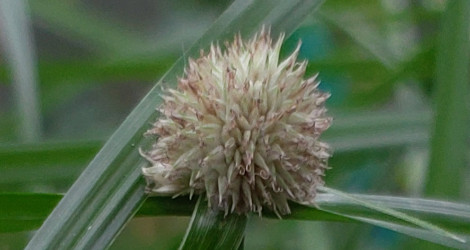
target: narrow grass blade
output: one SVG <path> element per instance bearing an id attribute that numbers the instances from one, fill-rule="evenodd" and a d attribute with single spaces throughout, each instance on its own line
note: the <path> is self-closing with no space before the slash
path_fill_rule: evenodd
<path id="1" fill-rule="evenodd" d="M 180 58 L 174 65 L 138 105 L 108 141 L 74 184 L 28 244 L 27 249 L 90 248 L 107 248 L 126 223 L 133 215 L 145 199 L 144 188 L 145 184 L 141 174 L 141 168 L 148 164 L 138 153 L 138 147 L 147 148 L 152 142 L 151 138 L 143 138 L 142 134 L 148 128 L 148 124 L 156 118 L 155 107 L 160 103 L 159 90 L 162 82 L 174 83 L 177 75 L 182 75 L 185 58 Z M 277 34 L 281 30 L 289 35 L 310 11 L 319 5 L 321 1 L 310 0 L 300 1 L 251 1 L 239 0 L 234 2 L 188 52 L 188 56 L 198 55 L 200 48 L 205 48 L 213 41 L 218 40 L 223 41 L 239 32 L 245 37 L 249 36 L 259 30 L 262 24 L 269 24 L 277 28 L 272 30 L 273 34 Z"/>
<path id="2" fill-rule="evenodd" d="M 87 82 L 96 82 L 95 84 L 119 80 L 136 80 L 151 81 L 155 80 L 156 76 L 163 74 L 166 70 L 177 58 L 174 54 L 180 54 L 181 48 L 178 50 L 170 52 L 168 56 L 160 55 L 155 52 L 155 56 L 149 56 L 143 57 L 138 54 L 134 55 L 129 55 L 123 58 L 116 59 L 109 61 L 105 59 L 98 58 L 88 59 L 79 59 L 55 61 L 38 61 L 38 67 L 39 78 L 42 86 L 46 88 L 55 87 L 71 81 L 75 84 L 87 84 Z M 382 66 L 372 59 L 364 59 L 344 58 L 338 59 L 333 59 L 310 61 L 305 75 L 311 75 L 316 74 L 318 70 L 325 71 L 346 71 L 352 74 L 361 75 L 364 68 L 370 71 L 377 72 L 373 75 L 381 74 L 382 70 Z M 7 79 L 7 72 L 4 66 L 0 64 L 0 84 L 8 84 Z"/>
<path id="3" fill-rule="evenodd" d="M 361 47 L 368 51 L 384 65 L 390 70 L 394 70 L 397 66 L 397 60 L 386 44 L 386 39 L 380 36 L 378 30 L 362 19 L 362 14 L 349 10 L 346 16 L 345 13 L 339 13 L 332 11 L 323 10 L 320 15 L 321 19 L 334 26 L 349 36 Z"/>
<path id="4" fill-rule="evenodd" d="M 136 57 L 143 58 L 156 57 L 174 55 L 181 50 L 181 41 L 186 43 L 196 37 L 205 29 L 206 21 L 198 21 L 188 29 L 177 31 L 172 31 L 172 36 L 162 36 L 157 39 L 153 39 L 149 38 L 148 30 L 142 29 L 140 30 L 130 26 L 128 27 L 120 20 L 96 11 L 85 4 L 79 2 L 72 4 L 58 0 L 44 0 L 42 1 L 30 1 L 33 17 L 41 21 L 37 23 L 44 29 L 59 36 L 84 43 L 100 57 L 104 57 L 111 60 L 122 59 L 126 61 Z M 176 44 L 174 37 L 181 38 Z"/>
<path id="5" fill-rule="evenodd" d="M 332 126 L 325 134 L 323 138 L 334 147 L 335 154 L 366 149 L 376 148 L 393 147 L 407 145 L 425 145 L 429 139 L 428 130 L 429 132 L 429 122 L 431 118 L 430 112 L 422 112 L 418 113 L 414 112 L 371 112 L 367 113 L 343 114 L 334 116 L 338 117 L 334 122 Z"/>
<path id="6" fill-rule="evenodd" d="M 103 143 L 100 141 L 78 141 L 74 142 L 46 142 L 36 143 L 6 144 L 0 145 L 0 188 L 3 192 L 10 191 L 28 191 L 31 187 L 38 186 L 57 186 L 69 187 L 80 174 L 93 157 L 99 150 Z"/>
<path id="7" fill-rule="evenodd" d="M 33 16 L 41 21 L 41 25 L 46 26 L 50 31 L 61 34 L 65 34 L 71 38 L 90 43 L 101 52 L 111 52 L 124 51 L 134 46 L 142 46 L 150 42 L 138 38 L 145 37 L 138 33 L 122 28 L 122 25 L 116 25 L 117 20 L 108 20 L 104 17 L 92 12 L 92 11 L 76 4 L 71 4 L 67 2 L 55 0 L 46 0 L 44 1 L 30 1 L 31 8 Z"/>
<path id="8" fill-rule="evenodd" d="M 30 143 L 0 144 L 0 169 L 6 166 L 13 166 L 17 167 L 24 166 L 38 166 L 60 164 L 60 165 L 83 164 L 92 159 L 93 155 L 98 152 L 103 143 L 101 140 L 91 140 L 89 141 L 49 141 Z"/>
<path id="9" fill-rule="evenodd" d="M 292 213 L 282 219 L 294 220 L 330 221 L 345 222 L 355 222 L 359 221 L 380 226 L 379 222 L 390 227 L 402 228 L 406 227 L 408 231 L 398 231 L 417 238 L 414 234 L 430 234 L 450 242 L 457 242 L 447 237 L 441 237 L 428 230 L 423 230 L 408 224 L 403 224 L 403 220 L 390 216 L 385 216 L 381 212 L 359 205 L 355 201 L 333 194 L 319 194 L 316 199 L 317 205 L 328 212 L 311 207 L 294 203 L 291 203 Z M 403 212 L 453 231 L 467 239 L 470 235 L 470 205 L 442 201 L 400 197 L 369 195 L 361 195 L 353 194 L 356 198 Z M 59 194 L 19 193 L 0 193 L 0 232 L 6 232 L 32 230 L 37 228 L 63 196 Z M 194 199 L 189 201 L 187 197 L 180 197 L 173 199 L 169 197 L 153 197 L 147 199 L 135 215 L 144 217 L 155 216 L 190 216 L 196 203 Z M 277 219 L 276 214 L 265 211 L 262 216 L 269 218 Z"/>
<path id="10" fill-rule="evenodd" d="M 429 230 L 421 229 L 400 224 L 387 222 L 388 221 L 377 220 L 356 216 L 346 216 L 346 217 L 363 222 L 369 224 L 384 228 L 397 232 L 401 233 L 420 239 L 439 244 L 443 246 L 462 249 L 466 249 L 470 247 L 469 241 L 470 237 L 466 236 L 458 236 L 464 241 L 457 241 L 441 235 L 437 235 Z"/>
<path id="11" fill-rule="evenodd" d="M 466 181 L 464 177 L 468 167 L 468 158 L 469 146 L 468 141 L 470 112 L 468 102 L 470 94 L 470 78 L 469 67 L 470 59 L 469 55 L 470 51 L 469 31 L 470 27 L 470 1 L 464 0 L 456 0 L 447 2 L 447 9 L 443 14 L 437 54 L 435 92 L 435 101 L 436 105 L 435 124 L 432 135 L 431 154 L 426 191 L 428 195 L 457 198 L 463 195 L 463 185 Z"/>
<path id="12" fill-rule="evenodd" d="M 30 231 L 38 229 L 50 213 L 63 197 L 63 194 L 53 193 L 0 193 L 0 233 Z M 143 217 L 168 216 L 190 216 L 196 204 L 196 200 L 190 200 L 186 197 L 181 197 L 173 199 L 169 197 L 154 197 L 148 199 L 137 212 L 137 216 Z"/>
<path id="13" fill-rule="evenodd" d="M 32 30 L 28 13 L 27 1 L 23 0 L 4 0 L 0 2 L 0 36 L 6 57 L 6 63 L 10 66 L 12 74 L 11 79 L 13 83 L 13 87 L 14 97 L 16 102 L 19 125 L 17 129 L 18 137 L 23 141 L 33 141 L 41 138 L 41 119 L 38 96 L 38 91 L 36 71 L 36 56 L 33 44 Z"/>
<path id="14" fill-rule="evenodd" d="M 53 185 L 58 182 L 72 183 L 104 143 L 103 141 L 91 141 L 47 142 L 35 143 L 9 144 L 0 145 L 0 187 L 6 187 L 17 184 L 26 184 L 32 181 L 45 185 Z M 335 158 L 340 159 L 343 153 L 373 148 L 396 147 L 407 145 L 424 145 L 428 143 L 428 133 L 431 114 L 426 112 L 417 113 L 391 112 L 386 113 L 380 112 L 370 112 L 368 113 L 353 113 L 345 115 L 339 115 L 330 129 L 325 133 L 324 138 L 335 150 Z M 45 171 L 49 175 L 39 175 Z"/>
<path id="15" fill-rule="evenodd" d="M 428 222 L 422 220 L 408 215 L 404 213 L 398 211 L 376 203 L 370 202 L 366 200 L 358 198 L 334 189 L 326 187 L 320 187 L 319 190 L 321 191 L 339 196 L 342 198 L 347 199 L 360 205 L 370 209 L 375 210 L 389 216 L 391 216 L 403 221 L 422 228 L 428 230 L 434 234 L 446 237 L 465 244 L 466 241 L 460 237 Z M 334 212 L 334 210 L 328 209 L 324 211 L 329 211 Z"/>
<path id="16" fill-rule="evenodd" d="M 185 236 L 179 248 L 180 250 L 193 249 L 239 249 L 242 242 L 247 219 L 247 215 L 242 215 L 232 214 L 225 216 L 222 212 L 213 210 L 209 208 L 202 195 L 198 200 Z"/>
<path id="17" fill-rule="evenodd" d="M 410 198 L 389 196 L 369 195 L 364 195 L 352 194 L 356 198 L 406 213 L 453 231 L 470 235 L 470 205 L 436 200 L 431 200 L 416 198 Z M 392 222 L 404 222 L 400 219 L 392 216 L 385 216 L 382 212 L 358 205 L 356 201 L 332 194 L 320 194 L 317 198 L 317 204 L 324 209 L 332 209 L 343 214 L 365 217 L 378 220 L 380 219 Z"/>
<path id="18" fill-rule="evenodd" d="M 45 194 L 23 193 L 0 193 L 0 233 L 24 231 L 37 229 L 63 196 L 59 194 Z"/>

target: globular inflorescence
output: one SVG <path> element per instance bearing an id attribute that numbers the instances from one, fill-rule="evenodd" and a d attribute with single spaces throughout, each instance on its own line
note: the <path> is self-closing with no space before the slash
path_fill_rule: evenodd
<path id="1" fill-rule="evenodd" d="M 238 34 L 232 43 L 226 43 L 223 51 L 219 45 L 212 45 L 208 53 L 201 52 L 200 58 L 194 60 L 190 59 L 183 77 L 178 80 L 178 89 L 169 89 L 159 110 L 162 115 L 145 134 L 157 136 L 156 143 L 142 155 L 151 162 L 151 166 L 143 169 L 143 173 L 147 180 L 149 193 L 163 195 L 201 194 L 206 196 L 210 207 L 224 211 L 244 214 L 252 211 L 261 213 L 263 207 L 269 208 L 279 215 L 291 213 L 287 201 L 314 204 L 317 186 L 323 185 L 322 177 L 327 167 L 327 161 L 330 156 L 329 146 L 318 138 L 330 126 L 331 118 L 326 115 L 325 102 L 329 95 L 318 90 L 317 75 L 304 80 L 307 62 L 296 62 L 300 46 L 285 60 L 280 61 L 279 56 L 283 35 L 274 43 L 268 30 L 264 29 L 245 43 Z"/>

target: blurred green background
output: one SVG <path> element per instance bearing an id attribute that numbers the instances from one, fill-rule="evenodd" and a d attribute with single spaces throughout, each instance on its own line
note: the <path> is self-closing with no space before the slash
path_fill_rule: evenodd
<path id="1" fill-rule="evenodd" d="M 1 39 L 0 70 L 0 192 L 30 192 L 65 193 L 107 139 L 152 86 L 173 63 L 216 19 L 232 1 L 225 0 L 135 1 L 48 0 L 32 1 L 0 0 L 0 35 Z M 452 62 L 438 51 L 439 46 L 452 49 L 454 43 L 443 38 L 443 14 L 448 2 L 441 0 L 327 0 L 318 12 L 307 17 L 301 26 L 285 41 L 283 55 L 289 54 L 302 39 L 301 58 L 309 60 L 308 76 L 320 72 L 321 88 L 332 93 L 328 106 L 335 123 L 324 138 L 336 148 L 326 178 L 327 185 L 351 192 L 374 194 L 431 197 L 449 200 L 469 200 L 470 186 L 465 180 L 470 177 L 468 169 L 469 135 L 464 124 L 468 124 L 468 75 L 448 75 L 438 68 Z M 354 224 L 275 220 L 254 217 L 249 221 L 245 242 L 246 249 L 401 249 L 412 246 L 427 247 L 431 244 L 372 226 Z M 180 245 L 189 217 L 133 218 L 110 249 L 173 249 Z M 22 249 L 34 232 L 0 233 L 0 249 Z M 448 161 L 461 169 L 451 173 L 431 167 Z M 446 151 L 466 152 L 450 159 L 439 159 L 439 152 L 445 155 Z M 450 141 L 435 139 L 440 130 L 451 132 Z M 456 84 L 454 91 L 439 90 L 438 83 L 447 81 L 450 90 Z M 468 72 L 468 49 L 463 56 L 464 71 Z M 434 178 L 439 180 L 435 186 L 426 183 Z M 454 24 L 450 24 L 448 33 L 452 36 Z M 453 109 L 455 100 L 463 102 Z M 449 114 L 450 118 L 441 118 L 439 114 Z M 459 117 L 455 123 L 452 114 Z M 464 138 L 456 141 L 451 138 Z"/>

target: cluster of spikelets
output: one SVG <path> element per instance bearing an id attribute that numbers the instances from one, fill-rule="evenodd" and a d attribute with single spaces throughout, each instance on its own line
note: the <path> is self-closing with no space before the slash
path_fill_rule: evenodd
<path id="1" fill-rule="evenodd" d="M 222 51 L 218 45 L 212 45 L 208 54 L 201 53 L 201 57 L 195 60 L 190 59 L 183 78 L 178 79 L 178 90 L 169 90 L 160 109 L 162 116 L 146 134 L 159 136 L 151 150 L 142 153 L 153 165 L 142 170 L 147 180 L 149 193 L 161 195 L 205 194 L 210 207 L 229 213 L 234 212 L 244 214 L 252 211 L 260 214 L 263 207 L 269 208 L 279 215 L 290 214 L 288 201 L 313 204 L 317 187 L 323 184 L 322 177 L 327 166 L 327 160 L 330 156 L 328 144 L 318 140 L 321 133 L 329 127 L 331 119 L 325 115 L 325 102 L 329 95 L 318 90 L 316 76 L 303 80 L 307 62 L 296 62 L 300 45 L 288 58 L 280 62 L 279 57 L 283 34 L 274 44 L 268 31 L 264 29 L 246 43 L 238 34 L 232 43 L 225 43 L 226 50 Z"/>

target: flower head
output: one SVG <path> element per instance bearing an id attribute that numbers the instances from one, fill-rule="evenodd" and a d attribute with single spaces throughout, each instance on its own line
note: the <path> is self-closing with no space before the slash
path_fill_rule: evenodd
<path id="1" fill-rule="evenodd" d="M 318 90 L 316 76 L 303 80 L 307 62 L 296 62 L 300 45 L 288 58 L 280 62 L 279 57 L 283 34 L 274 44 L 268 31 L 264 29 L 245 43 L 238 34 L 232 43 L 227 43 L 225 52 L 217 45 L 212 45 L 208 54 L 201 53 L 201 58 L 190 60 L 182 78 L 178 79 L 178 88 L 169 90 L 160 109 L 162 116 L 146 134 L 159 136 L 150 151 L 142 153 L 153 165 L 142 170 L 147 180 L 149 192 L 157 194 L 179 195 L 184 194 L 205 194 L 210 207 L 228 212 L 247 213 L 251 211 L 260 213 L 264 206 L 281 215 L 290 213 L 288 201 L 314 204 L 317 186 L 323 184 L 322 177 L 327 166 L 327 160 L 330 156 L 328 144 L 318 140 L 321 133 L 329 127 L 332 119 L 325 115 L 326 111 L 324 104 L 329 95 Z"/>

